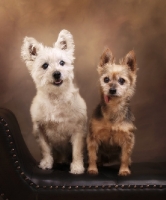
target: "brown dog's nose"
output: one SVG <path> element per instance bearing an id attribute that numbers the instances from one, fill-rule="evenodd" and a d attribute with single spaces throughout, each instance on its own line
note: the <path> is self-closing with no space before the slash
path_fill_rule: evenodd
<path id="1" fill-rule="evenodd" d="M 110 88 L 109 93 L 113 95 L 114 94 L 116 94 L 116 89 L 111 89 Z"/>

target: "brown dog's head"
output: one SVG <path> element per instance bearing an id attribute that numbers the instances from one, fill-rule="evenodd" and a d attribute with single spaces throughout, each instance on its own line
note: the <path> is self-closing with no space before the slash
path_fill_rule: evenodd
<path id="1" fill-rule="evenodd" d="M 113 55 L 110 49 L 108 47 L 103 53 L 101 56 L 99 65 L 98 66 L 97 70 L 100 76 L 100 83 L 102 92 L 104 95 L 105 102 L 107 103 L 111 100 L 113 100 L 119 98 L 125 98 L 130 99 L 134 93 L 135 86 L 136 82 L 136 74 L 137 70 L 136 59 L 134 51 L 131 51 L 121 60 L 119 65 L 115 64 Z"/>

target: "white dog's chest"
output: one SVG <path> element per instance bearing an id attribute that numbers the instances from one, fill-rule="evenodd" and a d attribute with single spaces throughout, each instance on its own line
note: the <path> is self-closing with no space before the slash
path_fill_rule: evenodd
<path id="1" fill-rule="evenodd" d="M 63 106 L 59 105 L 58 107 L 56 106 L 51 108 L 47 106 L 44 113 L 45 117 L 43 115 L 41 122 L 43 120 L 43 116 L 45 119 L 44 120 L 46 135 L 48 136 L 49 140 L 53 142 L 54 143 L 59 143 L 67 141 L 69 141 L 72 134 L 73 134 L 74 128 L 76 126 L 77 120 L 74 116 L 75 116 L 73 108 L 63 104 Z"/>
<path id="2" fill-rule="evenodd" d="M 48 105 L 45 109 L 45 114 L 44 112 L 45 118 L 46 121 L 50 121 L 56 123 L 69 123 L 70 119 L 71 121 L 72 115 L 73 113 L 74 115 L 74 110 L 73 108 L 68 106 L 67 104 L 62 104 L 64 105 L 50 106 L 48 108 Z"/>
<path id="3" fill-rule="evenodd" d="M 62 98 L 61 100 L 59 99 L 53 99 L 43 98 L 40 96 L 36 96 L 33 101 L 33 103 L 31 107 L 31 114 L 33 121 L 38 123 L 44 126 L 45 133 L 51 143 L 58 144 L 66 142 L 70 142 L 72 135 L 74 135 L 78 133 L 84 133 L 84 129 L 86 118 L 86 107 L 83 101 L 78 98 L 77 99 L 73 98 L 69 98 L 69 95 L 66 94 L 68 98 L 69 99 Z"/>
<path id="4" fill-rule="evenodd" d="M 54 144 L 66 143 L 70 142 L 70 139 L 73 132 L 72 129 L 73 129 L 70 123 L 67 120 L 66 122 L 64 121 L 63 123 L 47 122 L 46 121 L 45 128 L 45 132 L 47 136 L 49 141 Z"/>

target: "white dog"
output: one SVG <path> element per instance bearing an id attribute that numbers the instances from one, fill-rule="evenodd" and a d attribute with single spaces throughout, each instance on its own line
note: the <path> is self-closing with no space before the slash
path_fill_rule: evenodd
<path id="1" fill-rule="evenodd" d="M 79 93 L 79 89 L 73 84 L 74 72 L 73 74 L 74 65 L 73 67 L 74 55 L 74 44 L 72 35 L 66 30 L 62 30 L 59 34 L 57 41 L 54 45 L 53 48 L 44 46 L 33 38 L 25 37 L 21 51 L 21 55 L 36 85 L 37 93 L 33 100 L 30 110 L 33 124 L 33 132 L 41 149 L 42 157 L 39 167 L 43 169 L 51 169 L 53 166 L 54 158 L 56 160 L 53 155 L 53 149 L 56 149 L 63 154 L 68 154 L 68 149 L 69 143 L 72 147 L 72 162 L 70 166 L 70 172 L 74 174 L 80 174 L 84 172 L 83 157 L 84 142 L 86 137 L 86 132 L 87 112 L 86 105 Z"/>

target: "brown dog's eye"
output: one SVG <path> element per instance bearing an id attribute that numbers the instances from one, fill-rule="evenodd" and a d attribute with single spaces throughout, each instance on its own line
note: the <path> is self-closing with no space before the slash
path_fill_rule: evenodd
<path id="1" fill-rule="evenodd" d="M 104 80 L 105 83 L 108 83 L 110 81 L 109 77 L 105 77 Z"/>
<path id="2" fill-rule="evenodd" d="M 49 64 L 48 63 L 44 63 L 42 66 L 43 69 L 47 69 Z"/>
<path id="3" fill-rule="evenodd" d="M 123 78 L 119 78 L 118 82 L 122 85 L 126 82 L 125 81 Z"/>

